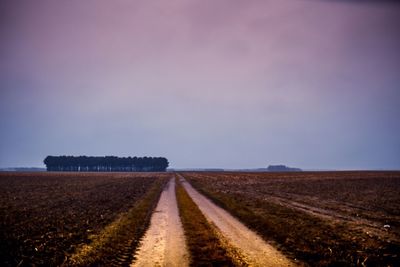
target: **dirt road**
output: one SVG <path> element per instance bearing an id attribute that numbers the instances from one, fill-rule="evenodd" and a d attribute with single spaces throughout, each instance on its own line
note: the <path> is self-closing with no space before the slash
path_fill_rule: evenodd
<path id="1" fill-rule="evenodd" d="M 215 224 L 229 243 L 232 246 L 239 252 L 246 263 L 250 266 L 297 266 L 284 256 L 284 255 L 268 244 L 260 237 L 227 212 L 213 203 L 195 190 L 192 186 L 181 177 L 180 178 L 182 184 L 190 196 L 197 205 L 208 220 Z"/>
<path id="2" fill-rule="evenodd" d="M 130 266 L 189 266 L 189 254 L 186 247 L 184 234 L 177 205 L 175 191 L 175 180 L 172 178 L 162 193 L 158 204 L 155 211 L 152 216 L 150 226 L 143 239 L 135 256 L 136 260 Z M 216 226 L 220 236 L 224 239 L 225 245 L 234 250 L 245 264 L 249 266 L 269 266 L 273 267 L 290 266 L 296 266 L 296 265 L 252 231 L 227 212 L 213 203 L 194 189 L 194 188 L 180 176 L 180 180 L 185 189 L 207 219 Z"/>
<path id="3" fill-rule="evenodd" d="M 162 193 L 158 204 L 155 211 L 152 216 L 149 229 L 147 230 L 135 256 L 137 260 L 136 259 L 130 266 L 188 266 L 189 262 L 189 254 L 186 247 L 184 234 L 178 211 L 175 192 L 175 179 L 172 178 Z"/>

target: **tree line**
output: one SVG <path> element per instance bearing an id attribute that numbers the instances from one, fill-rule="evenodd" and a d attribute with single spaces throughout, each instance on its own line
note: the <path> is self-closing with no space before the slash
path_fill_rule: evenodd
<path id="1" fill-rule="evenodd" d="M 66 171 L 89 172 L 145 172 L 154 171 L 161 172 L 165 171 L 169 165 L 169 163 L 167 159 L 163 157 L 127 157 L 105 156 L 104 157 L 98 156 L 47 156 L 44 160 L 44 164 L 46 165 L 47 171 Z"/>

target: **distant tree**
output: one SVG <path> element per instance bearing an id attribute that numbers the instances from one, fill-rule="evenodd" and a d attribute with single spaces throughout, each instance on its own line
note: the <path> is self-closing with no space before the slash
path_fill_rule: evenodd
<path id="1" fill-rule="evenodd" d="M 46 165 L 47 171 L 71 171 L 86 172 L 90 171 L 93 172 L 115 172 L 122 171 L 126 172 L 139 171 L 154 171 L 161 172 L 166 171 L 169 165 L 168 159 L 161 157 L 126 157 L 106 156 L 102 157 L 84 156 L 47 156 L 44 160 L 44 164 Z"/>

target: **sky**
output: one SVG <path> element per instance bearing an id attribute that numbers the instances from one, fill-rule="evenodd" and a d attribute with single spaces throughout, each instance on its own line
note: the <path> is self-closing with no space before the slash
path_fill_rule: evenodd
<path id="1" fill-rule="evenodd" d="M 0 167 L 40 167 L 46 155 L 166 156 L 173 168 L 255 168 L 281 164 L 308 169 L 400 169 L 400 5 L 398 1 L 294 0 L 136 0 L 72 0 L 64 1 L 42 0 L 3 0 L 0 4 Z"/>

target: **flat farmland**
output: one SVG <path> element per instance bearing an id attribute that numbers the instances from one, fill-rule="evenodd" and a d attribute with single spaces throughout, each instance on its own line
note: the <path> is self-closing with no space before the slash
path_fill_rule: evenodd
<path id="1" fill-rule="evenodd" d="M 308 172 L 286 173 L 234 173 L 218 172 L 212 173 L 190 172 L 182 174 L 189 182 L 219 205 L 238 218 L 287 255 L 298 262 L 313 266 L 399 266 L 400 236 L 400 172 Z"/>
<path id="2" fill-rule="evenodd" d="M 63 263 L 67 265 L 96 265 L 96 258 L 91 254 L 102 253 L 101 258 L 108 265 L 113 265 L 113 262 L 107 263 L 107 253 L 127 255 L 131 254 L 138 238 L 144 231 L 152 210 L 157 201 L 163 185 L 170 175 L 158 173 L 0 173 L 0 261 L 3 266 L 59 265 Z M 71 262 L 70 257 L 80 251 L 87 244 L 96 243 L 95 249 L 85 248 L 85 253 L 81 253 L 86 260 L 92 257 L 91 262 L 83 261 L 79 258 Z M 123 222 L 128 222 L 132 230 L 115 237 L 120 228 L 125 227 Z M 111 239 L 106 236 L 113 236 L 112 244 L 107 251 L 100 247 L 108 246 L 104 240 Z M 128 258 L 112 259 L 115 261 L 132 260 Z M 109 225 L 113 226 L 104 233 Z"/>

